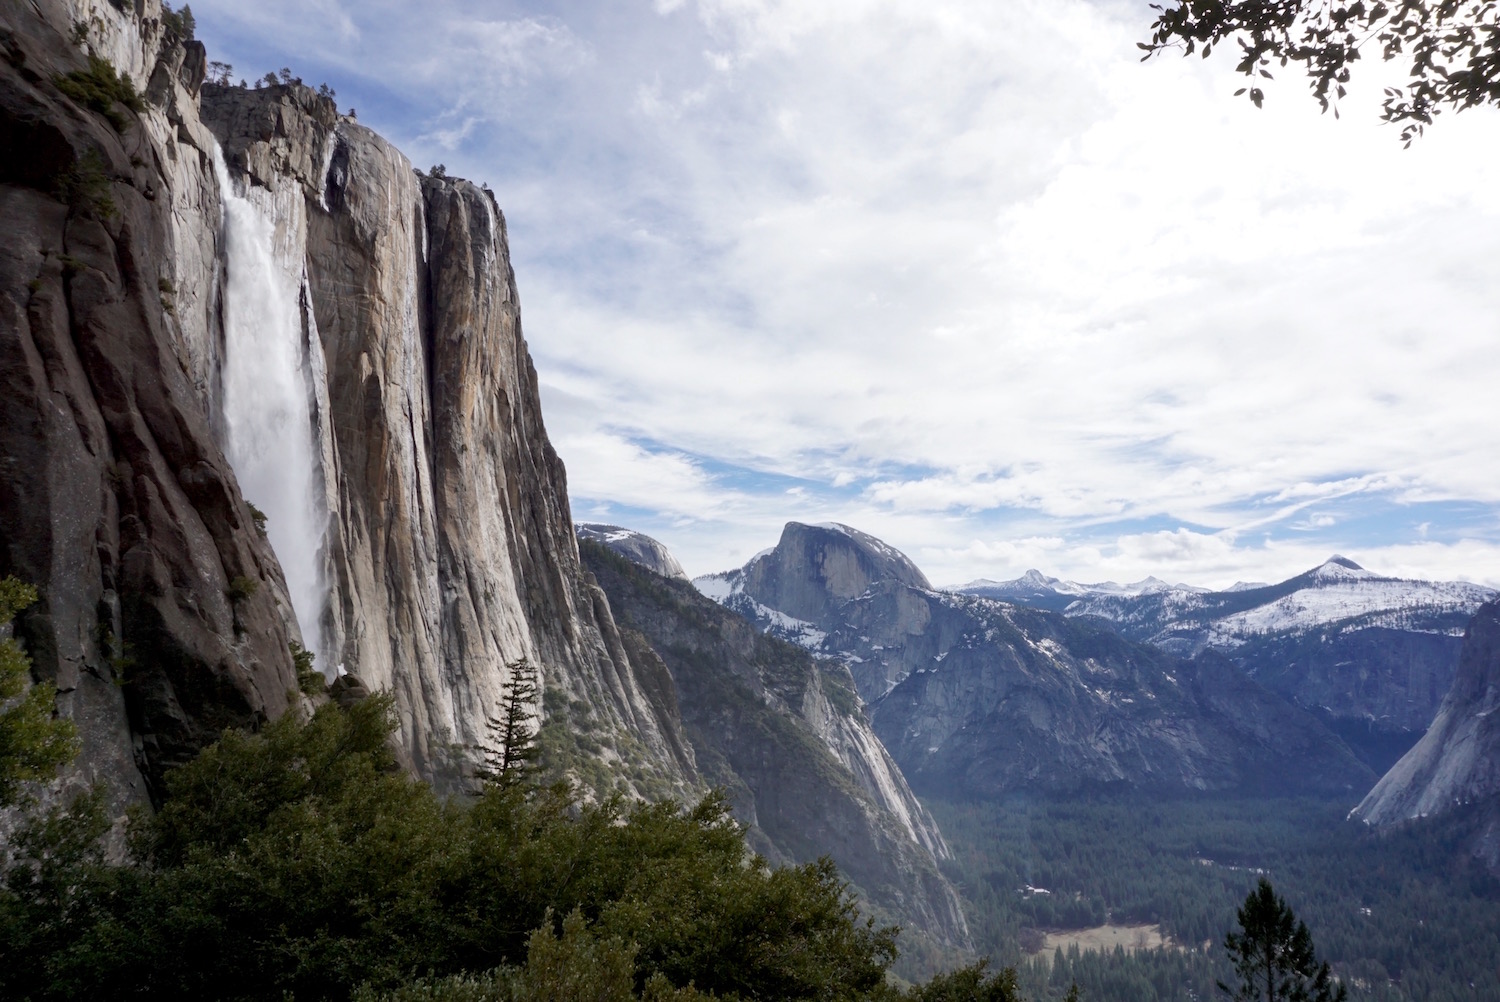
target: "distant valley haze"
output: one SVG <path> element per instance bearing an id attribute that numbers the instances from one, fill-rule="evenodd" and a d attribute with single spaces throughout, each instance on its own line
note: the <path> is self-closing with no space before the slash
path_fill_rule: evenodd
<path id="1" fill-rule="evenodd" d="M 654 4 L 470 2 L 387 4 L 197 1 L 192 6 L 207 49 L 249 81 L 286 65 L 426 165 L 491 185 L 505 213 L 550 435 L 566 465 L 574 519 L 630 526 L 663 541 L 692 576 L 739 567 L 789 520 L 857 525 L 910 555 L 935 584 L 1014 579 L 1030 568 L 1073 582 L 1162 580 L 1212 588 L 1290 578 L 1338 553 L 1383 576 L 1500 583 L 1500 116 L 1484 110 L 1446 116 L 1408 150 L 1378 118 L 1380 89 L 1400 68 L 1364 65 L 1336 118 L 1322 114 L 1291 70 L 1269 83 L 1263 111 L 1237 97 L 1233 59 L 1138 59 L 1152 14 L 1144 0 L 828 3 L 657 0 Z"/>

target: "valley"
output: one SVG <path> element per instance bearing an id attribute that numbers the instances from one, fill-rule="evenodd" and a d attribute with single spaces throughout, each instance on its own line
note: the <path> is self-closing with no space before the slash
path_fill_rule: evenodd
<path id="1" fill-rule="evenodd" d="M 1075 978 L 1088 997 L 1154 1000 L 1211 999 L 1214 980 L 1226 977 L 1220 943 L 1246 893 L 1263 871 L 1314 931 L 1320 949 L 1351 982 L 1351 998 L 1379 1001 L 1485 999 L 1500 993 L 1500 884 L 1464 847 L 1483 821 L 1472 811 L 1445 831 L 1415 828 L 1382 835 L 1347 822 L 1348 803 L 1306 799 L 1217 797 L 1048 799 L 1019 797 L 986 804 L 928 801 L 955 853 L 946 868 L 964 896 L 978 948 L 1018 967 L 1032 999 L 1060 999 Z M 1161 949 L 1133 950 L 1130 929 L 1156 928 L 1173 944 Z M 1103 928 L 1124 931 L 1123 954 L 1094 930 Z M 1028 882 L 1054 891 L 1047 897 L 1017 893 Z M 1053 974 L 1060 946 L 1066 975 Z M 1095 942 L 1104 948 L 1091 956 L 1084 944 Z M 1082 939 L 1077 957 L 1067 943 Z M 1028 955 L 1020 943 L 1043 948 Z"/>

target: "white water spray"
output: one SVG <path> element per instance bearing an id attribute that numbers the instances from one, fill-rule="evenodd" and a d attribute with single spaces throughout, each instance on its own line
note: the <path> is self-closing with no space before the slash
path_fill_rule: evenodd
<path id="1" fill-rule="evenodd" d="M 245 497 L 267 515 L 267 533 L 281 565 L 305 645 L 318 655 L 318 666 L 327 671 L 320 624 L 328 587 L 320 568 L 328 515 L 321 491 L 320 451 L 315 445 L 311 380 L 316 333 L 302 303 L 306 275 L 299 247 L 285 246 L 285 225 L 279 242 L 274 211 L 265 211 L 235 190 L 218 147 L 213 157 L 224 205 L 223 232 L 226 267 L 224 298 L 225 345 L 222 370 L 223 410 L 228 456 Z"/>

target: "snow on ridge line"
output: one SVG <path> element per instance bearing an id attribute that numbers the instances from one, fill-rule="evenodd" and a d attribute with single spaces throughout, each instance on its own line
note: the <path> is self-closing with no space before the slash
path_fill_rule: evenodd
<path id="1" fill-rule="evenodd" d="M 728 599 L 742 591 L 743 583 L 737 571 L 718 574 L 704 575 L 690 580 L 694 587 L 706 597 L 720 604 L 724 604 Z"/>
<path id="2" fill-rule="evenodd" d="M 1471 612 L 1495 594 L 1493 590 L 1481 586 L 1455 582 L 1405 582 L 1389 579 L 1350 578 L 1318 587 L 1300 589 L 1275 601 L 1225 617 L 1214 624 L 1213 634 L 1225 639 L 1319 626 L 1363 616 L 1389 616 L 1406 613 Z"/>

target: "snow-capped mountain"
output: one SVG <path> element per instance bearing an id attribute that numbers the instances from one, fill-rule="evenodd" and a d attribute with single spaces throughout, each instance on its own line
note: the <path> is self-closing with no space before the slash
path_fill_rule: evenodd
<path id="1" fill-rule="evenodd" d="M 1427 728 L 1453 678 L 1464 628 L 1477 609 L 1497 594 L 1493 589 L 1466 582 L 1438 582 L 1388 577 L 1366 569 L 1346 557 L 1335 555 L 1319 566 L 1278 584 L 1240 584 L 1218 593 L 1181 585 L 1124 595 L 1078 586 L 1056 587 L 1038 599 L 1028 599 L 1023 590 L 1013 589 L 1008 601 L 1052 609 L 1074 587 L 1085 591 L 1063 607 L 1067 615 L 1106 621 L 1124 636 L 1188 657 L 1210 648 L 1224 653 L 1259 681 L 1327 719 L 1379 769 L 1389 765 Z"/>
<path id="2" fill-rule="evenodd" d="M 1458 638 L 1478 607 L 1497 594 L 1493 589 L 1466 582 L 1438 582 L 1390 578 L 1365 569 L 1346 557 L 1335 555 L 1323 564 L 1277 585 L 1245 586 L 1224 592 L 1178 587 L 1130 595 L 1088 593 L 1067 608 L 1067 614 L 1096 616 L 1117 624 L 1127 634 L 1188 655 L 1209 646 L 1227 650 L 1273 635 L 1332 628 L 1342 634 L 1375 627 Z"/>
<path id="3" fill-rule="evenodd" d="M 1033 568 L 1019 578 L 1003 581 L 980 579 L 947 589 L 956 593 L 1013 602 L 1054 611 L 1064 611 L 1076 601 L 1096 595 L 1130 597 L 1174 591 L 1203 592 L 1208 590 L 1185 584 L 1171 584 L 1153 576 L 1123 586 L 1111 581 L 1089 584 L 1067 581 L 1046 575 Z"/>
<path id="4" fill-rule="evenodd" d="M 664 576 L 687 581 L 688 577 L 676 559 L 665 546 L 655 539 L 642 533 L 611 524 L 581 522 L 574 525 L 578 539 L 587 539 L 602 544 L 628 559 Z"/>

